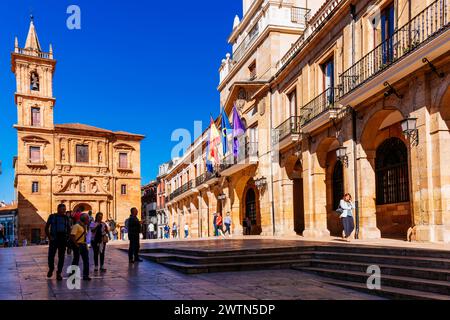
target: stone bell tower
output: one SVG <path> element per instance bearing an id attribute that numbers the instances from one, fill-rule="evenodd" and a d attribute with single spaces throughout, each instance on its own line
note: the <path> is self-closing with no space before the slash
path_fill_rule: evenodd
<path id="1" fill-rule="evenodd" d="M 35 127 L 54 130 L 53 115 L 53 109 L 55 102 L 53 95 L 53 76 L 55 69 L 56 62 L 53 58 L 52 46 L 50 45 L 49 52 L 43 52 L 38 39 L 32 16 L 31 18 L 28 34 L 24 48 L 20 48 L 17 37 L 15 39 L 15 46 L 14 51 L 11 56 L 12 70 L 16 78 L 16 86 L 15 101 L 18 111 L 17 127 Z"/>

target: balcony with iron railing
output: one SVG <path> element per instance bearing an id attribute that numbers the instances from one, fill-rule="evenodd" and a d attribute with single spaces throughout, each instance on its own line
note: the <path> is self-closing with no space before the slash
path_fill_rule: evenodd
<path id="1" fill-rule="evenodd" d="M 426 43 L 440 36 L 444 31 L 448 30 L 449 24 L 449 4 L 450 0 L 437 0 L 423 10 L 400 28 L 394 31 L 391 37 L 382 42 L 348 69 L 342 73 L 340 77 L 341 85 L 341 97 L 346 99 L 343 104 L 351 103 L 356 103 L 353 98 L 345 97 L 359 88 L 364 84 L 372 80 L 382 73 L 396 65 L 396 69 L 391 72 L 398 76 L 391 80 L 386 76 L 377 84 L 378 86 L 388 80 L 392 82 L 402 78 L 402 70 L 405 75 L 410 73 L 416 67 L 423 65 L 422 60 L 422 56 L 431 59 L 438 56 L 438 52 L 442 51 L 441 43 L 446 43 L 448 39 L 441 39 L 440 42 L 430 46 L 429 50 L 423 50 Z M 413 58 L 414 52 L 421 51 L 419 56 Z"/>
<path id="2" fill-rule="evenodd" d="M 249 48 L 254 42 L 258 36 L 259 34 L 259 28 L 256 26 L 243 40 L 241 44 L 233 51 L 232 59 L 235 64 L 239 63 L 241 59 L 242 59 Z"/>
<path id="3" fill-rule="evenodd" d="M 222 176 L 229 176 L 248 167 L 257 163 L 258 161 L 258 142 L 247 142 L 240 146 L 237 155 L 231 153 L 227 155 L 223 158 L 222 162 L 219 167 L 219 171 Z"/>
<path id="4" fill-rule="evenodd" d="M 195 186 L 198 187 L 204 184 L 205 184 L 213 179 L 218 177 L 219 176 L 217 172 L 211 172 L 207 171 L 199 176 L 195 179 Z"/>
<path id="5" fill-rule="evenodd" d="M 301 25 L 305 28 L 306 28 L 311 10 L 306 8 L 296 7 L 292 7 L 291 10 L 291 22 Z"/>
<path id="6" fill-rule="evenodd" d="M 339 92 L 338 88 L 330 87 L 309 102 L 300 109 L 301 119 L 301 123 L 302 131 L 306 126 L 308 131 L 312 130 L 311 125 L 314 122 L 314 127 L 322 125 L 324 121 L 327 121 L 331 118 L 335 117 L 338 107 L 337 103 L 339 96 Z M 319 119 L 320 121 L 313 121 Z"/>
<path id="7" fill-rule="evenodd" d="M 272 141 L 272 145 L 278 145 L 280 150 L 282 149 L 290 144 L 294 142 L 299 141 L 300 137 L 301 129 L 301 116 L 291 116 L 285 121 L 276 128 L 273 131 Z"/>

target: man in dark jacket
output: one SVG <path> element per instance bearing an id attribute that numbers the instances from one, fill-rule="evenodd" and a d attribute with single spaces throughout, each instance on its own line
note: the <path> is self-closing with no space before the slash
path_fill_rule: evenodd
<path id="1" fill-rule="evenodd" d="M 65 253 L 70 232 L 70 221 L 66 214 L 66 206 L 63 204 L 59 204 L 57 208 L 58 213 L 50 215 L 46 224 L 45 231 L 46 235 L 49 240 L 48 263 L 49 270 L 47 275 L 48 279 L 52 277 L 54 270 L 54 260 L 57 250 L 58 252 L 58 257 L 57 280 L 59 281 L 63 280 L 61 274 L 63 270 L 65 255 Z"/>
<path id="2" fill-rule="evenodd" d="M 144 261 L 139 258 L 139 251 L 140 245 L 139 243 L 140 239 L 141 225 L 139 220 L 137 216 L 139 211 L 135 208 L 132 208 L 130 217 L 127 219 L 127 223 L 129 243 L 129 249 L 128 253 L 129 257 L 129 263 L 139 262 Z"/>

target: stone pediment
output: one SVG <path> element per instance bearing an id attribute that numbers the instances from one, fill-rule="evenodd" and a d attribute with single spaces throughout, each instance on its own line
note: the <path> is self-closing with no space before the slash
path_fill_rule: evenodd
<path id="1" fill-rule="evenodd" d="M 22 141 L 31 143 L 48 144 L 49 144 L 49 141 L 43 138 L 42 137 L 29 135 L 30 136 L 26 136 L 22 137 Z"/>
<path id="2" fill-rule="evenodd" d="M 110 195 L 110 178 L 108 177 L 99 178 L 84 176 L 79 176 L 65 177 L 61 176 L 56 177 L 56 190 L 55 194 L 71 194 L 100 195 Z"/>

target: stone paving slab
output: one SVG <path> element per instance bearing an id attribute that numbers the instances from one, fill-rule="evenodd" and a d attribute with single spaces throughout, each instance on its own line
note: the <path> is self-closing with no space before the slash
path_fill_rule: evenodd
<path id="1" fill-rule="evenodd" d="M 158 264 L 147 261 L 130 265 L 126 252 L 122 251 L 123 246 L 119 245 L 108 246 L 106 264 L 108 271 L 104 273 L 94 273 L 91 265 L 91 275 L 94 279 L 90 282 L 82 281 L 81 290 L 69 290 L 65 281 L 57 283 L 56 278 L 46 279 L 47 267 L 46 263 L 47 247 L 27 247 L 0 249 L 0 265 L 9 272 L 4 272 L 0 281 L 0 300 L 162 300 L 254 300 L 271 299 L 278 300 L 365 299 L 373 300 L 379 297 L 366 294 L 323 283 L 318 276 L 292 270 L 267 270 L 189 275 L 183 274 Z M 71 263 L 71 256 L 67 256 L 65 263 L 66 268 Z"/>

